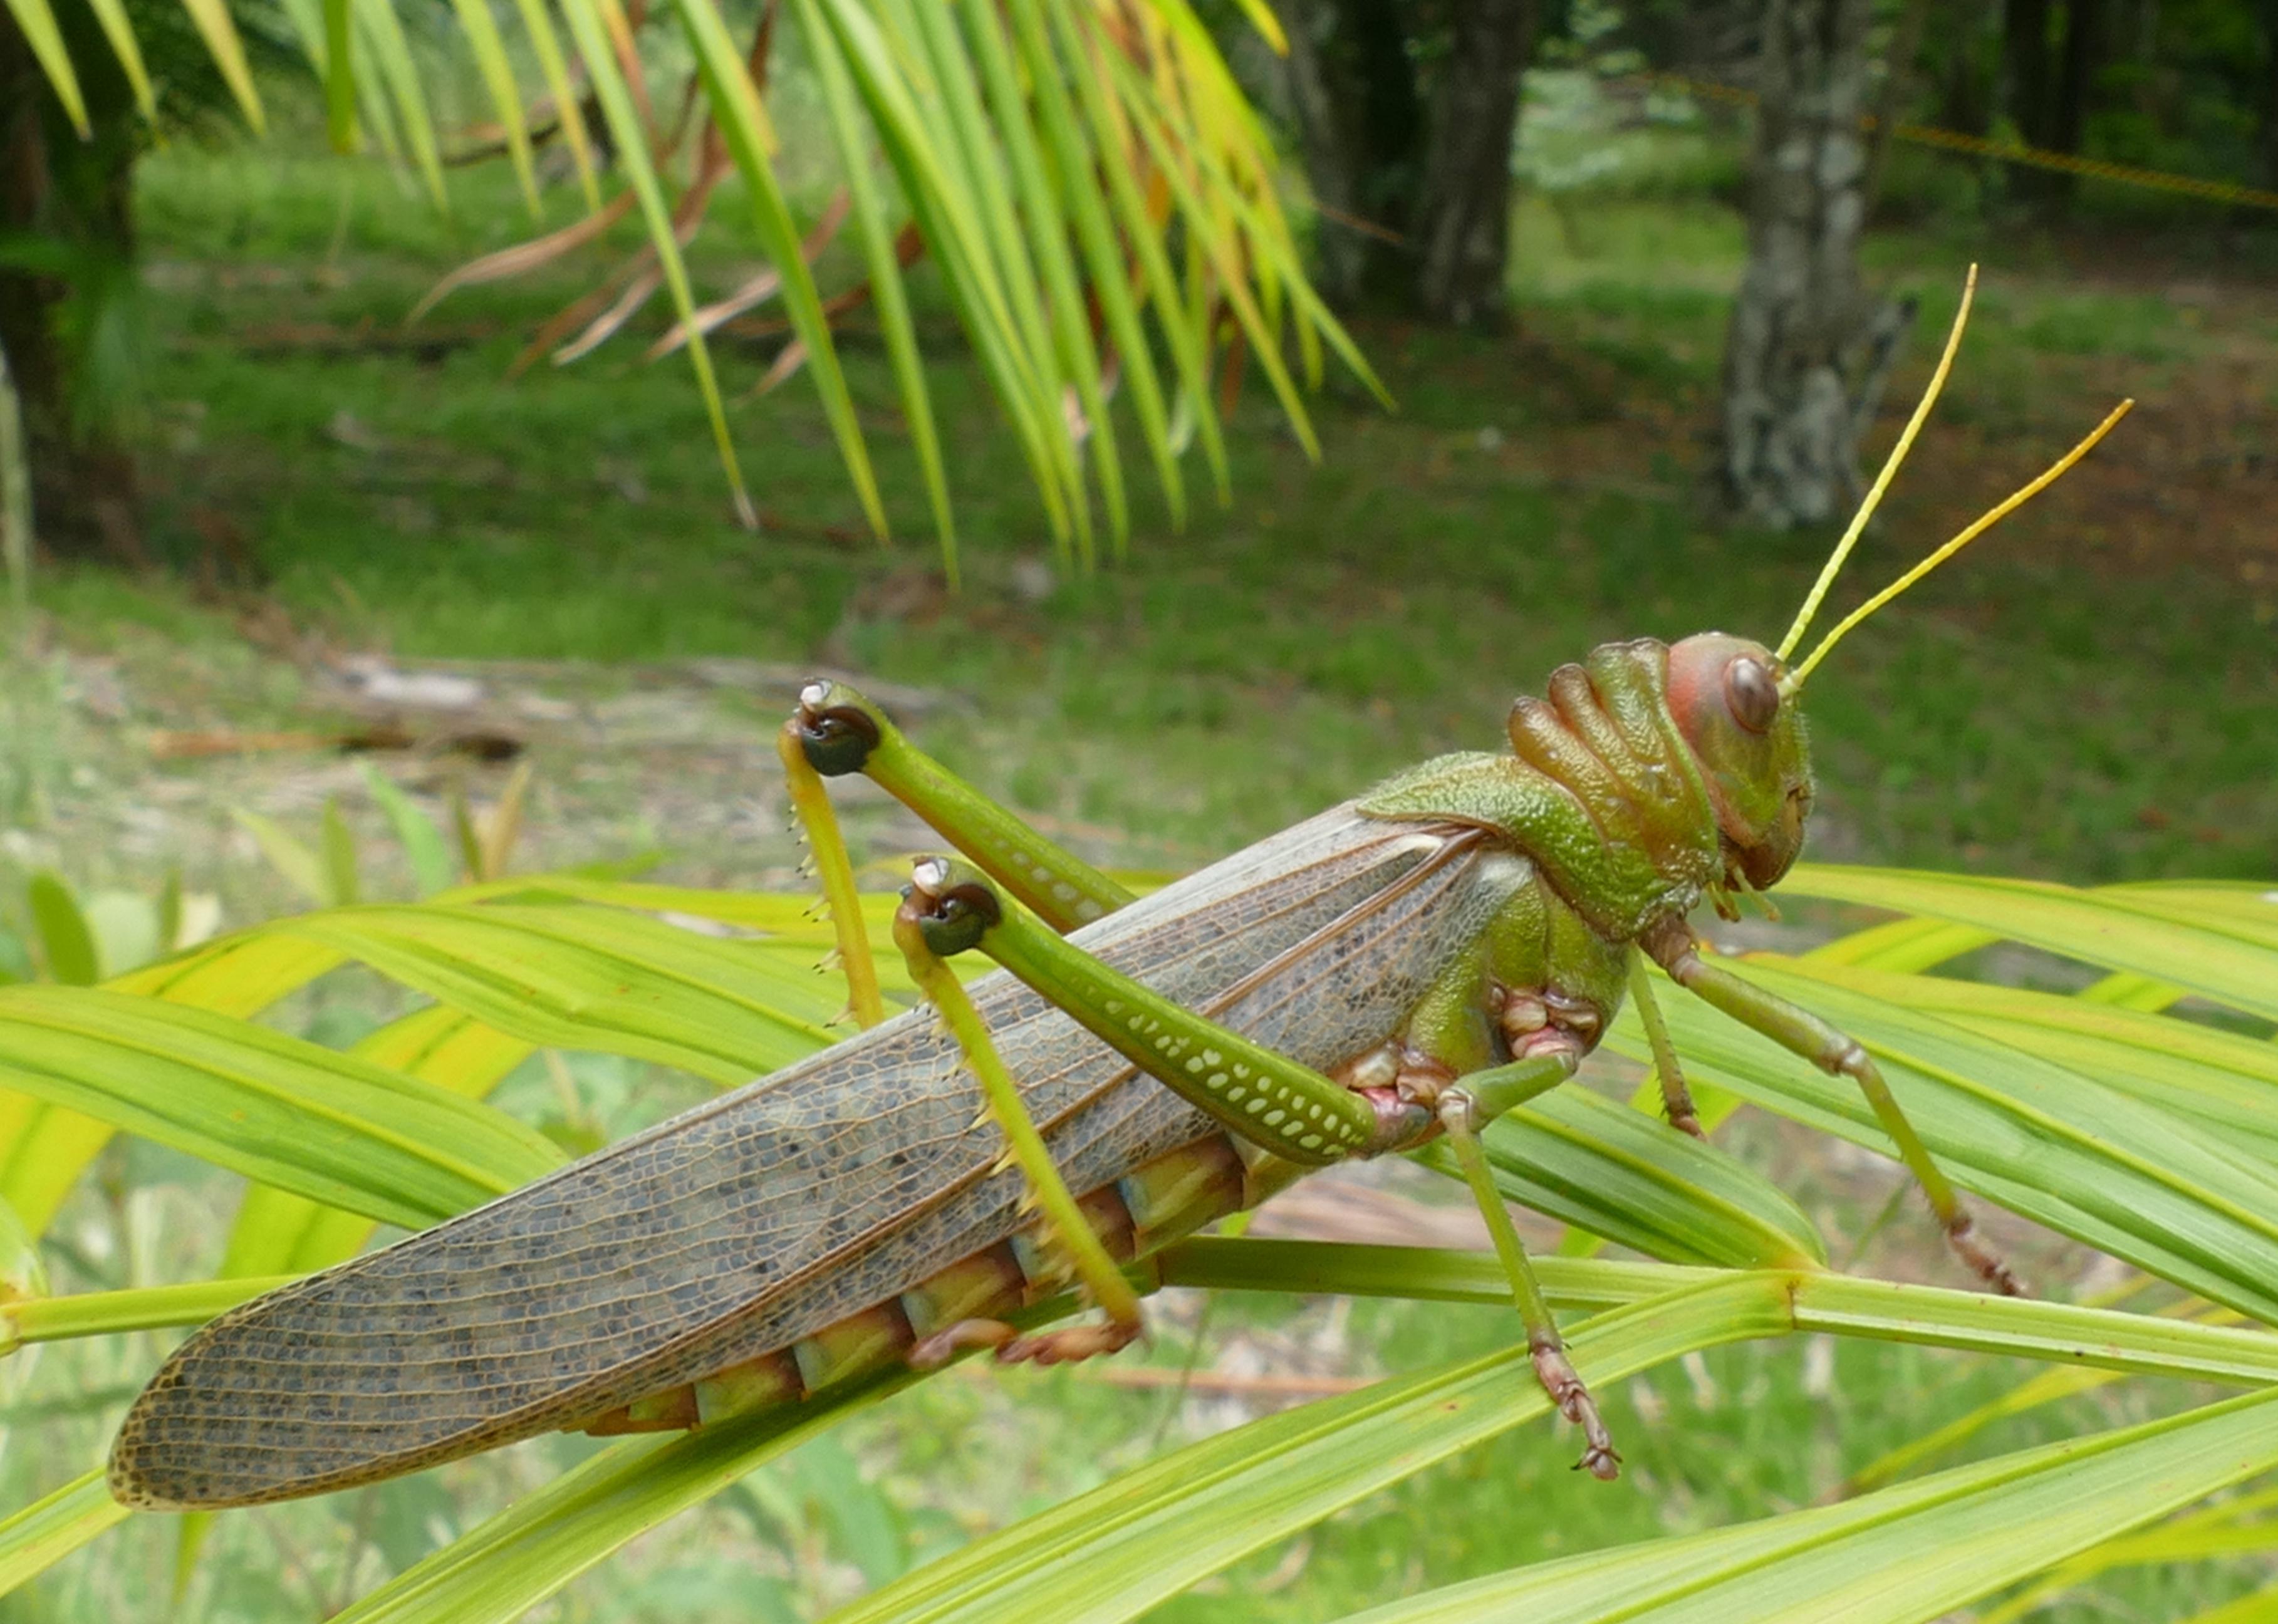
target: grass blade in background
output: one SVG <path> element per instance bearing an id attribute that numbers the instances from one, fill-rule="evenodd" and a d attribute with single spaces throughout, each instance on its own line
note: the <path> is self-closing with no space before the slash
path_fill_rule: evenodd
<path id="1" fill-rule="evenodd" d="M 48 977 L 64 985 L 89 986 L 101 978 L 101 969 L 95 938 L 76 898 L 62 879 L 50 870 L 34 873 L 27 885 L 27 900 L 35 926 Z"/>
<path id="2" fill-rule="evenodd" d="M 335 153 L 354 153 L 357 144 L 356 111 L 358 95 L 354 66 L 353 0 L 322 0 L 321 31 L 311 34 L 304 30 L 314 51 L 315 42 L 321 41 L 321 53 L 316 65 L 325 88 L 328 138 Z"/>
<path id="3" fill-rule="evenodd" d="M 448 844 L 440 828 L 390 779 L 366 762 L 361 764 L 363 779 L 371 796 L 387 819 L 409 865 L 419 895 L 431 896 L 451 887 L 455 872 Z"/>
<path id="4" fill-rule="evenodd" d="M 814 65 L 829 117 L 863 253 L 869 287 L 939 539 L 948 583 L 954 591 L 960 582 L 955 526 L 938 433 L 894 234 L 871 171 L 870 154 L 845 65 L 835 51 L 814 50 Z M 827 28 L 813 0 L 797 0 L 802 32 L 810 42 L 827 40 Z M 811 363 L 822 360 L 825 349 L 808 343 Z"/>
<path id="5" fill-rule="evenodd" d="M 539 67 L 564 142 L 570 152 L 587 211 L 597 213 L 603 207 L 581 104 L 571 86 L 565 57 L 547 12 L 546 0 L 516 0 L 516 9 Z"/>
<path id="6" fill-rule="evenodd" d="M 650 157 L 647 131 L 633 107 L 631 93 L 620 69 L 595 0 L 562 0 L 562 10 L 615 144 L 615 156 L 636 195 L 678 320 L 690 327 L 686 348 L 739 521 L 747 530 L 757 527 L 757 518 L 736 456 L 708 348 L 692 322 L 693 297 L 672 221 L 672 215 Z"/>
<path id="7" fill-rule="evenodd" d="M 155 95 L 134 27 L 121 0 L 88 0 L 89 5 L 118 60 L 141 117 L 147 121 L 155 122 L 159 115 Z"/>
<path id="8" fill-rule="evenodd" d="M 448 214 L 449 205 L 434 128 L 420 73 L 392 0 L 351 0 L 353 21 L 360 34 L 360 44 L 378 67 L 378 79 L 385 88 L 405 145 L 427 188 L 431 202 L 440 213 Z"/>
<path id="9" fill-rule="evenodd" d="M 503 131 L 510 160 L 531 220 L 543 224 L 544 211 L 539 195 L 528 131 L 514 71 L 487 0 L 453 0 L 455 14 Z"/>
<path id="10" fill-rule="evenodd" d="M 987 87 L 990 119 L 1009 159 L 1033 264 L 1040 270 L 1060 374 L 1074 395 L 1089 432 L 1088 445 L 1110 526 L 1112 547 L 1119 559 L 1128 553 L 1129 518 L 1118 447 L 1088 312 L 1053 173 L 1048 168 L 1026 95 L 1017 77 L 1002 20 L 993 8 L 970 8 L 966 32 L 978 50 L 978 70 Z M 946 9 L 925 12 L 952 41 L 959 35 Z"/>
<path id="11" fill-rule="evenodd" d="M 266 133 L 265 118 L 247 58 L 243 42 L 224 0 L 181 0 L 192 23 L 203 39 L 214 63 L 256 135 Z"/>
<path id="12" fill-rule="evenodd" d="M 1074 534 L 1073 509 L 1082 493 L 1068 484 L 1059 402 L 1033 374 L 1005 293 L 999 284 L 964 180 L 941 150 L 891 45 L 871 14 L 853 0 L 817 0 L 802 13 L 820 13 L 828 28 L 809 44 L 812 51 L 841 54 L 959 312 L 975 352 L 1012 423 L 1038 488 L 1055 543 L 1065 563 Z"/>
<path id="13" fill-rule="evenodd" d="M 1183 527 L 1187 509 L 1183 477 L 1170 442 L 1169 422 L 1153 357 L 1132 295 L 1131 272 L 1102 198 L 1093 183 L 1097 171 L 1094 153 L 1073 107 L 1050 38 L 1033 4 L 1022 4 L 1013 10 L 1014 42 L 1040 116 L 1047 152 L 1060 195 L 1072 218 L 1085 259 L 1089 289 L 1097 302 L 1125 376 L 1130 382 L 1134 404 L 1174 528 Z M 1002 23 L 994 9 L 974 12 L 973 28 L 993 36 Z"/>
<path id="14" fill-rule="evenodd" d="M 677 0 L 712 112 L 751 196 L 754 227 L 779 273 L 784 310 L 807 351 L 809 367 L 863 510 L 875 533 L 883 540 L 891 532 L 852 400 L 841 369 L 798 230 L 771 167 L 769 131 L 758 94 L 712 0 Z M 699 337 L 684 308 L 679 312 L 692 345 Z"/>
<path id="15" fill-rule="evenodd" d="M 1008 182 L 1006 167 L 1018 131 L 996 129 L 982 110 L 975 65 L 946 7 L 879 0 L 880 13 L 891 19 L 902 43 L 921 56 L 929 71 L 921 80 L 921 103 L 937 111 L 933 132 L 949 163 L 963 180 L 1005 303 L 1010 310 L 1051 433 L 1049 444 L 1068 494 L 1080 568 L 1089 572 L 1097 563 L 1083 443 L 1070 419 L 1069 397 L 1083 389 L 1068 367 L 1066 349 L 1058 341 L 1059 318 L 1050 281 L 1040 281 L 1034 252 L 1032 206 L 1024 195 L 1016 211 L 1013 197 L 1022 178 L 1016 166 Z"/>
<path id="16" fill-rule="evenodd" d="M 5 0 L 11 16 L 80 138 L 88 139 L 92 133 L 85 104 L 84 95 L 53 12 L 47 0 Z"/>

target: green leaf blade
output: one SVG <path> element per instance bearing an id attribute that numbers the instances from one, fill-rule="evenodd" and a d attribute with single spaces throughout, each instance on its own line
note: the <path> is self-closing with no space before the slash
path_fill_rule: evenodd
<path id="1" fill-rule="evenodd" d="M 2002 1457 L 1845 1503 L 1686 1538 L 1591 1553 L 1462 1585 L 1357 1615 L 1351 1624 L 1923 1624 L 2100 1543 L 2116 1530 L 2140 1526 L 2278 1464 L 2278 1394 L 2257 1393 L 2142 1426 Z"/>
<path id="2" fill-rule="evenodd" d="M 515 1187 L 561 1164 L 561 1153 L 541 1136 L 485 1107 L 304 1041 L 202 1011 L 101 990 L 17 987 L 0 992 L 0 1081 L 131 1132 L 137 1132 L 314 1199 L 409 1227 L 422 1227 Z"/>

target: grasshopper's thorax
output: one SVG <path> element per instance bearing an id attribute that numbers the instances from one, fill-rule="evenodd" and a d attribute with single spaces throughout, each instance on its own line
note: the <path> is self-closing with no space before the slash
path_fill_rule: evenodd
<path id="1" fill-rule="evenodd" d="M 1731 885 L 1767 886 L 1783 875 L 1799 850 L 1812 787 L 1800 717 L 1778 690 L 1779 663 L 1766 649 L 1747 640 L 1709 632 L 1670 647 L 1651 640 L 1606 645 L 1551 674 L 1544 698 L 1521 697 L 1509 718 L 1512 755 L 1457 755 L 1428 762 L 1373 791 L 1359 803 L 1370 815 L 1460 823 L 1490 829 L 1534 862 L 1565 903 L 1601 938 L 1623 943 Z"/>

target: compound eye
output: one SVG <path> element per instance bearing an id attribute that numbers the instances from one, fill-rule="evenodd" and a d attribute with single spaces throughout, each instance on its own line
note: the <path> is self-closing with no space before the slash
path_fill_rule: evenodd
<path id="1" fill-rule="evenodd" d="M 1732 660 L 1727 666 L 1724 679 L 1724 694 L 1728 707 L 1736 720 L 1747 731 L 1760 734 L 1768 732 L 1777 716 L 1780 701 L 1778 684 L 1762 663 L 1744 655 Z"/>

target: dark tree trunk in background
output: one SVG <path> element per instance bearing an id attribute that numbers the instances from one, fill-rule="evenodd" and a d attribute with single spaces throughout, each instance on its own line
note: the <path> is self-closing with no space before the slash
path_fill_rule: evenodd
<path id="1" fill-rule="evenodd" d="M 1288 70 L 1291 104 L 1309 179 L 1325 215 L 1319 234 L 1322 292 L 1334 302 L 1347 306 L 1372 299 L 1397 298 L 1413 270 L 1399 240 L 1406 234 L 1425 119 L 1394 0 L 1283 0 L 1281 11 L 1290 44 Z"/>
<path id="2" fill-rule="evenodd" d="M 2007 0 L 2004 8 L 2003 103 L 2028 145 L 2046 145 L 2052 77 L 2049 42 L 2051 5 L 2048 0 Z"/>
<path id="3" fill-rule="evenodd" d="M 11 16 L 0 8 L 0 235 L 37 235 L 69 262 L 31 268 L 0 264 L 0 341 L 23 409 L 38 540 L 50 555 L 141 561 L 134 463 L 110 425 L 79 395 L 75 353 L 65 342 L 58 319 L 75 290 L 69 275 L 125 274 L 132 258 L 131 168 L 141 138 L 122 75 L 89 66 L 111 62 L 107 46 L 71 39 L 96 136 L 83 142 L 73 129 Z"/>
<path id="4" fill-rule="evenodd" d="M 2105 58 L 2105 0 L 2068 0 L 2060 70 L 2049 111 L 2047 145 L 2055 151 L 2076 155 L 2081 151 L 2096 78 Z M 2077 179 L 2073 174 L 2046 171 L 2041 188 L 2052 208 L 2060 211 L 2069 204 Z"/>
<path id="5" fill-rule="evenodd" d="M 2007 0 L 2005 12 L 2003 80 L 2007 93 L 2006 106 L 2027 144 L 2069 155 L 2080 152 L 2097 77 L 2106 54 L 2106 0 L 2069 0 L 2059 10 L 2047 0 Z M 2065 172 L 2018 167 L 2012 171 L 2011 188 L 2018 198 L 2059 212 L 2070 202 L 2075 178 Z M 2052 23 L 2061 24 L 2058 38 L 2052 41 Z"/>
<path id="6" fill-rule="evenodd" d="M 1324 211 L 1319 232 L 1319 285 L 1334 303 L 1385 305 L 1441 321 L 1493 321 L 1501 310 L 1510 203 L 1510 165 L 1523 78 L 1535 42 L 1540 0 L 1451 0 L 1443 7 L 1422 8 L 1396 0 L 1281 0 L 1280 11 L 1291 47 L 1285 66 L 1286 96 L 1313 191 Z"/>
<path id="7" fill-rule="evenodd" d="M 1944 39 L 1945 53 L 1936 123 L 1945 127 L 1979 136 L 1989 135 L 1991 130 L 1994 88 L 1984 70 L 1979 50 L 1991 20 L 1973 0 L 1957 0 L 1942 7 L 1936 38 Z"/>
<path id="8" fill-rule="evenodd" d="M 2079 152 L 2096 73 L 2102 65 L 2104 51 L 2104 0 L 2069 0 L 2060 73 L 2049 119 L 2049 142 L 2055 150 L 2068 153 Z"/>
<path id="9" fill-rule="evenodd" d="M 1850 508 L 1860 492 L 1857 444 L 1878 402 L 1892 358 L 1912 316 L 1911 307 L 1877 303 L 1861 285 L 1858 259 L 1864 219 L 1865 146 L 1860 126 L 1869 84 L 1866 40 L 1873 0 L 1768 0 L 1758 79 L 1760 100 L 1750 185 L 1747 265 L 1731 320 L 1724 364 L 1720 473 L 1725 494 L 1735 510 L 1776 528 L 1826 522 Z"/>
<path id="10" fill-rule="evenodd" d="M 2260 128 L 2260 143 L 2264 165 L 2263 186 L 2278 188 L 2278 0 L 2260 0 L 2259 13 L 2264 56 L 2264 80 Z"/>
<path id="11" fill-rule="evenodd" d="M 1502 311 L 1511 203 L 1510 164 L 1524 73 L 1533 53 L 1538 24 L 1537 0 L 1458 0 L 1453 7 L 1453 39 L 1434 98 L 1418 220 L 1411 231 L 1421 254 L 1416 293 L 1421 310 L 1436 319 L 1458 324 L 1496 318 Z"/>

